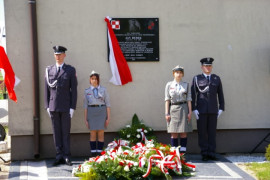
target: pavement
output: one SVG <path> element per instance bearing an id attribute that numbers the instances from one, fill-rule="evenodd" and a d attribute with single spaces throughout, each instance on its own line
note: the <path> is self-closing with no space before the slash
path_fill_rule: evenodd
<path id="1" fill-rule="evenodd" d="M 0 153 L 0 180 L 4 179 L 17 180 L 28 180 L 26 179 L 35 180 L 39 179 L 58 180 L 69 180 L 80 179 L 76 177 L 72 177 L 72 169 L 78 166 L 88 159 L 88 157 L 74 157 L 71 159 L 74 166 L 60 165 L 56 167 L 52 166 L 54 159 L 47 159 L 28 161 L 14 161 L 10 162 L 10 138 L 8 135 L 6 139 L 8 143 L 8 147 L 7 151 Z M 222 180 L 226 179 L 228 180 L 235 179 L 254 180 L 254 178 L 227 159 L 222 155 L 218 155 L 219 161 L 209 161 L 205 162 L 201 160 L 201 156 L 197 154 L 187 154 L 186 157 L 189 163 L 196 165 L 195 175 L 191 177 L 173 177 L 173 179 L 183 179 L 196 180 L 209 179 Z M 8 125 L 7 100 L 0 100 L 0 123 L 3 125 Z"/>

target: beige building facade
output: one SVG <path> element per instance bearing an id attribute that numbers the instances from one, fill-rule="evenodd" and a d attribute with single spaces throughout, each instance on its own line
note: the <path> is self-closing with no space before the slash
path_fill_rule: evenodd
<path id="1" fill-rule="evenodd" d="M 88 131 L 84 124 L 83 93 L 85 88 L 89 87 L 89 74 L 93 69 L 101 74 L 101 84 L 107 88 L 110 95 L 111 105 L 111 123 L 106 131 L 106 143 L 117 137 L 117 131 L 131 122 L 132 116 L 136 113 L 146 124 L 154 129 L 160 141 L 169 144 L 169 136 L 166 132 L 166 122 L 164 116 L 164 92 L 166 83 L 173 79 L 171 69 L 179 64 L 185 68 L 185 74 L 184 81 L 191 83 L 193 76 L 201 73 L 199 59 L 210 56 L 215 59 L 213 72 L 221 77 L 223 85 L 225 100 L 225 111 L 218 120 L 217 152 L 249 152 L 269 132 L 270 126 L 269 112 L 270 100 L 270 10 L 270 1 L 266 0 L 257 1 L 253 0 L 238 1 L 234 0 L 169 0 L 76 0 L 36 0 L 38 71 L 38 84 L 33 87 L 33 48 L 30 11 L 31 1 L 13 0 L 4 0 L 6 29 L 7 53 L 16 74 L 22 81 L 15 89 L 19 103 L 9 101 L 9 125 L 12 144 L 12 159 L 33 159 L 35 154 L 34 131 L 34 121 L 40 121 L 39 149 L 38 154 L 42 157 L 54 157 L 55 153 L 53 143 L 51 121 L 43 106 L 45 67 L 55 63 L 52 46 L 57 45 L 62 45 L 68 48 L 66 62 L 77 69 L 78 89 L 77 108 L 72 119 L 71 138 L 71 152 L 73 156 L 87 156 L 89 152 Z M 112 75 L 107 57 L 107 28 L 103 18 L 108 15 L 112 17 L 125 18 L 159 18 L 159 42 L 160 62 L 128 62 L 134 81 L 123 86 L 116 86 L 108 82 Z M 197 144 L 196 119 L 192 120 L 194 132 L 189 135 L 188 151 L 192 153 L 198 153 L 199 149 Z M 35 100 L 33 95 L 35 86 L 39 87 L 38 93 L 40 101 L 39 107 L 40 115 L 37 119 L 33 117 Z M 264 146 L 260 146 L 256 151 L 264 151 Z"/>

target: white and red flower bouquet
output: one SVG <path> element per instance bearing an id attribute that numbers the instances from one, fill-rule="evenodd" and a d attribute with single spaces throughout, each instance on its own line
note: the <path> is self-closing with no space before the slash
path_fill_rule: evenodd
<path id="1" fill-rule="evenodd" d="M 189 164 L 184 161 L 183 154 L 179 153 L 179 147 L 175 148 L 165 144 L 159 143 L 152 139 L 148 140 L 151 129 L 140 122 L 134 114 L 132 125 L 120 130 L 123 136 L 127 137 L 128 134 L 132 135 L 133 139 L 132 141 L 122 139 L 116 140 L 108 144 L 108 147 L 102 152 L 100 156 L 93 157 L 86 161 L 84 163 L 73 169 L 72 175 L 82 179 L 95 180 L 108 180 L 125 179 L 129 180 L 152 179 L 161 178 L 172 179 L 172 176 L 191 176 L 195 170 L 195 165 Z M 140 135 L 140 138 L 135 136 Z"/>

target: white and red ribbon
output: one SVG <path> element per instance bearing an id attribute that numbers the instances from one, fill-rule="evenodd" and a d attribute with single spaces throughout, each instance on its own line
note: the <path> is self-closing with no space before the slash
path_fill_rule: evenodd
<path id="1" fill-rule="evenodd" d="M 111 18 L 107 16 L 105 19 L 106 23 L 107 21 L 108 33 L 109 47 L 110 51 L 109 56 L 110 65 L 112 73 L 112 77 L 110 81 L 112 83 L 116 85 L 123 85 L 129 83 L 127 82 L 132 82 L 132 76 L 128 65 L 120 47 L 117 39 L 115 35 L 110 22 Z"/>

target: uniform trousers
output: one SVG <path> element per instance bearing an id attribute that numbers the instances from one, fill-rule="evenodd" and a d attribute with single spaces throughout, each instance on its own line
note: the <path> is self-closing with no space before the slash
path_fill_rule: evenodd
<path id="1" fill-rule="evenodd" d="M 56 150 L 56 159 L 69 158 L 70 156 L 70 136 L 71 120 L 70 113 L 68 112 L 57 112 L 51 111 L 51 116 L 53 132 L 54 143 Z"/>
<path id="2" fill-rule="evenodd" d="M 201 154 L 204 155 L 215 156 L 216 142 L 216 136 L 217 118 L 217 114 L 204 114 L 200 113 L 199 115 L 199 119 L 197 121 L 198 138 L 198 142 L 201 150 Z"/>

